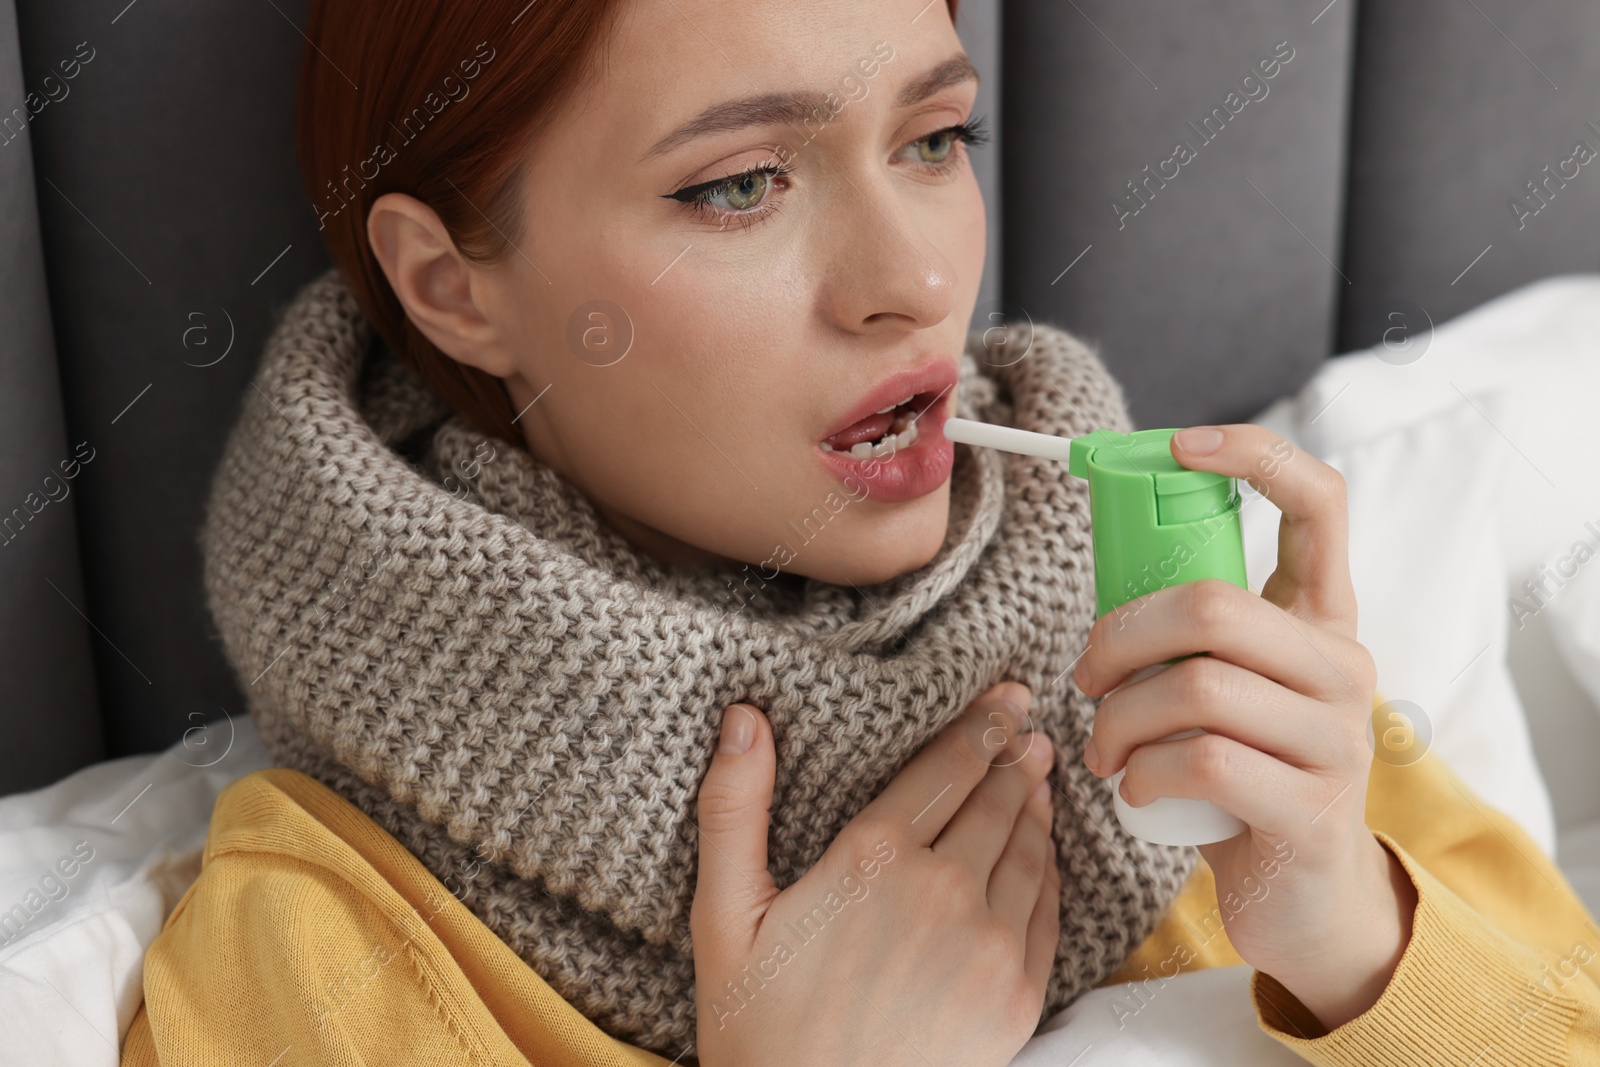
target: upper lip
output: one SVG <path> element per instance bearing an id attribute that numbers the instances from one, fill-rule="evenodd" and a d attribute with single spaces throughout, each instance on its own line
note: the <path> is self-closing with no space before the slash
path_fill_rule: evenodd
<path id="1" fill-rule="evenodd" d="M 927 398 L 926 402 L 915 404 L 920 416 L 937 398 L 957 384 L 959 373 L 956 363 L 940 355 L 921 364 L 899 371 L 883 380 L 857 402 L 818 440 L 826 440 L 885 407 L 903 400 L 907 397 Z"/>

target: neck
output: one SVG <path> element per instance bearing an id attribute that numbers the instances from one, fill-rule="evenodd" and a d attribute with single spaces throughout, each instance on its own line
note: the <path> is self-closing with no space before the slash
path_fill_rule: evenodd
<path id="1" fill-rule="evenodd" d="M 601 518 L 634 547 L 664 565 L 694 569 L 719 564 L 739 565 L 741 561 L 734 560 L 673 537 L 600 503 L 591 496 L 590 500 L 596 512 Z"/>

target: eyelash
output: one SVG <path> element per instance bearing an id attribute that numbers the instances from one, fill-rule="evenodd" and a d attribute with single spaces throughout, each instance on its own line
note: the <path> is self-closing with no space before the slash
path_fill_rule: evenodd
<path id="1" fill-rule="evenodd" d="M 763 174 L 773 178 L 793 174 L 793 168 L 785 163 L 766 163 L 727 177 L 685 188 L 667 196 L 683 203 L 685 210 L 698 217 L 707 217 L 723 221 L 736 220 L 741 222 L 747 231 L 758 222 L 777 212 L 778 204 L 765 202 L 760 207 L 742 211 L 719 208 L 709 203 L 709 198 L 750 177 Z M 903 147 L 922 143 L 947 134 L 952 135 L 956 141 L 965 143 L 969 150 L 980 146 L 991 140 L 986 128 L 986 115 L 976 119 L 935 130 Z M 950 154 L 944 162 L 926 165 L 935 176 L 943 176 L 959 166 L 959 159 Z"/>

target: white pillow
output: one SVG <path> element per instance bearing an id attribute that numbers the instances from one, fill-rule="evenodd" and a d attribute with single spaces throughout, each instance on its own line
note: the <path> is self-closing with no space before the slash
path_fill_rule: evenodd
<path id="1" fill-rule="evenodd" d="M 1158 975 L 1146 984 L 1128 983 L 1092 990 L 1047 1021 L 1012 1062 L 1010 1067 L 1136 1067 L 1151 1064 L 1175 1067 L 1304 1067 L 1305 1061 L 1260 1030 L 1248 989 L 1253 968 L 1237 965 L 1184 973 L 1163 981 Z"/>
<path id="2" fill-rule="evenodd" d="M 1507 632 L 1506 646 L 1494 643 L 1483 656 L 1506 654 L 1505 673 L 1496 665 L 1490 678 L 1461 677 L 1446 694 L 1473 683 L 1499 691 L 1511 677 L 1528 727 L 1506 733 L 1515 749 L 1499 791 L 1484 794 L 1548 846 L 1538 809 L 1550 805 L 1555 826 L 1579 825 L 1600 816 L 1600 777 L 1592 773 L 1593 754 L 1600 750 L 1600 691 L 1593 679 L 1600 641 L 1583 612 L 1578 583 L 1560 590 L 1536 616 L 1513 618 L 1513 598 L 1527 600 L 1522 584 L 1545 564 L 1554 565 L 1579 538 L 1595 542 L 1585 523 L 1600 525 L 1600 418 L 1600 273 L 1555 276 L 1515 290 L 1425 332 L 1394 335 L 1399 345 L 1332 360 L 1298 396 L 1268 408 L 1268 415 L 1304 434 L 1299 440 L 1316 454 L 1333 456 L 1404 426 L 1432 423 L 1452 410 L 1464 420 L 1460 455 L 1443 446 L 1416 457 L 1395 449 L 1392 462 L 1422 465 L 1451 479 L 1479 476 L 1487 483 L 1461 522 L 1493 526 L 1500 550 L 1498 608 Z M 1420 474 L 1410 481 L 1423 496 L 1391 502 L 1414 520 L 1419 504 L 1440 509 L 1426 528 L 1450 544 L 1462 535 L 1446 527 L 1454 506 Z M 1548 787 L 1544 795 L 1521 798 L 1504 792 L 1528 776 L 1522 749 L 1528 733 Z M 1493 788 L 1474 761 L 1458 765 L 1453 756 L 1465 756 L 1450 727 L 1439 751 L 1477 789 Z M 1511 715 L 1490 692 L 1479 724 L 1496 732 L 1467 747 L 1490 745 Z M 1474 570 L 1459 577 L 1479 603 L 1481 574 Z M 1370 594 L 1357 573 L 1365 637 Z M 1386 695 L 1413 698 L 1393 691 L 1393 678 L 1380 670 L 1379 687 Z M 1390 661 L 1410 652 L 1403 643 L 1385 651 Z M 1438 606 L 1440 615 L 1459 606 L 1449 595 Z"/>
<path id="3" fill-rule="evenodd" d="M 142 1000 L 143 954 L 196 874 L 216 794 L 231 780 L 270 763 L 248 716 L 195 727 L 167 752 L 93 764 L 41 790 L 0 798 L 0 962 L 0 1042 L 6 1062 L 117 1067 L 120 1045 Z"/>
<path id="4" fill-rule="evenodd" d="M 1504 549 L 1500 540 L 1497 487 L 1509 453 L 1491 422 L 1503 421 L 1502 406 L 1492 392 L 1444 404 L 1429 403 L 1414 383 L 1369 352 L 1336 357 L 1295 401 L 1281 402 L 1254 418 L 1340 470 L 1346 478 L 1350 514 L 1349 563 L 1358 601 L 1358 637 L 1376 660 L 1378 692 L 1388 701 L 1401 701 L 1431 753 L 1444 760 L 1485 802 L 1513 817 L 1550 856 L 1555 850 L 1552 804 L 1530 742 L 1526 716 L 1508 665 Z M 1276 564 L 1278 509 L 1248 489 L 1243 519 L 1249 581 L 1259 591 Z"/>
<path id="5" fill-rule="evenodd" d="M 1594 703 L 1600 707 L 1600 575 L 1600 533 L 1574 538 L 1594 553 L 1574 577 L 1567 582 L 1547 604 L 1556 645 L 1574 676 Z M 1557 546 L 1562 554 L 1556 558 L 1577 560 L 1582 554 L 1571 551 L 1571 546 Z"/>

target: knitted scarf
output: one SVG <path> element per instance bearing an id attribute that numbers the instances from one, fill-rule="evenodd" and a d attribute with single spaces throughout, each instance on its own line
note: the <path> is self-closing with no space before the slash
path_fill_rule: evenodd
<path id="1" fill-rule="evenodd" d="M 611 1035 L 673 1057 L 694 1041 L 696 1019 L 689 922 L 696 872 L 696 798 L 727 705 L 748 700 L 770 716 L 778 757 L 770 826 L 770 866 L 780 888 L 792 884 L 916 752 L 992 683 L 1013 678 L 1033 689 L 1032 719 L 1057 745 L 1052 794 L 1063 884 L 1059 946 L 1044 1005 L 1051 1014 L 1107 977 L 1150 932 L 1190 873 L 1199 853 L 1134 840 L 1119 828 L 1108 788 L 1080 762 L 1095 706 L 1066 676 L 1095 617 L 1087 487 L 1052 461 L 957 445 L 947 540 L 920 569 L 862 588 L 751 568 L 663 566 L 633 547 L 600 518 L 583 495 L 524 449 L 484 437 L 443 406 L 377 337 L 336 268 L 302 289 L 275 328 L 215 475 L 201 538 L 208 605 L 263 739 L 277 763 L 304 771 L 344 795 L 393 835 L 570 1003 Z M 1037 324 L 970 336 L 960 362 L 957 414 L 1062 435 L 1131 427 L 1121 390 L 1092 350 L 1056 327 Z"/>

